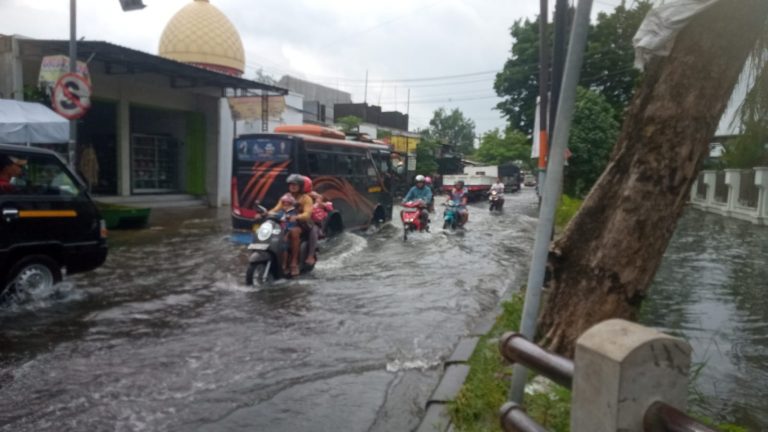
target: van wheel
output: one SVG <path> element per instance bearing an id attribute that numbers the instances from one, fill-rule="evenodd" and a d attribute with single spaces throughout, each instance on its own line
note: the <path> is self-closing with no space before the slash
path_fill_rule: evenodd
<path id="1" fill-rule="evenodd" d="M 15 292 L 36 290 L 39 289 L 47 289 L 51 287 L 62 280 L 61 268 L 57 262 L 49 257 L 44 255 L 32 255 L 24 258 L 14 265 L 9 273 L 8 283 L 5 288 L 4 294 L 9 294 Z"/>

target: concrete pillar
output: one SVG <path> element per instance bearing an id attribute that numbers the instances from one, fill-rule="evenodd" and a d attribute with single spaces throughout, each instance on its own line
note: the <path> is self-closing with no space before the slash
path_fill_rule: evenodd
<path id="1" fill-rule="evenodd" d="M 117 106 L 117 141 L 118 195 L 123 196 L 128 196 L 131 194 L 130 151 L 130 102 L 122 93 Z"/>
<path id="2" fill-rule="evenodd" d="M 217 184 L 218 189 L 216 202 L 211 204 L 216 206 L 229 205 L 231 201 L 231 194 L 230 190 L 231 186 L 233 149 L 234 127 L 230 108 L 226 98 L 219 98 L 219 128 L 217 148 L 218 153 Z"/>
<path id="3" fill-rule="evenodd" d="M 689 193 L 689 202 L 694 203 L 697 199 L 697 193 L 699 181 L 698 177 L 693 183 Z"/>
<path id="4" fill-rule="evenodd" d="M 759 190 L 757 213 L 758 223 L 768 225 L 768 167 L 755 167 L 755 184 Z"/>
<path id="5" fill-rule="evenodd" d="M 682 411 L 686 411 L 691 347 L 684 341 L 625 320 L 613 319 L 596 325 L 583 334 L 578 340 L 575 352 L 575 367 L 572 392 L 571 422 L 570 429 L 574 432 L 643 432 L 643 415 L 649 406 L 656 401 L 664 402 Z"/>
<path id="6" fill-rule="evenodd" d="M 716 177 L 717 172 L 714 170 L 703 170 L 704 176 L 704 182 L 707 186 L 706 199 L 704 205 L 708 207 L 712 206 L 714 202 L 715 191 Z"/>
<path id="7" fill-rule="evenodd" d="M 741 175 L 741 169 L 725 169 L 725 183 L 728 187 L 727 208 L 727 212 L 732 212 L 736 211 L 736 206 L 738 203 L 740 191 Z"/>

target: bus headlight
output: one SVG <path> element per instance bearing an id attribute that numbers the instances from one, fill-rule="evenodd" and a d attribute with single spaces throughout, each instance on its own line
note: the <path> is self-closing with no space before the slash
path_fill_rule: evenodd
<path id="1" fill-rule="evenodd" d="M 272 236 L 274 227 L 272 222 L 264 222 L 259 228 L 257 232 L 257 239 L 260 241 L 266 241 Z"/>

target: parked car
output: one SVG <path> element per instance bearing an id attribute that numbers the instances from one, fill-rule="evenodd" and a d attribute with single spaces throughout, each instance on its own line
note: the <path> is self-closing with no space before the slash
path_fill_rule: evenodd
<path id="1" fill-rule="evenodd" d="M 92 270 L 103 264 L 107 256 L 106 227 L 82 180 L 72 173 L 59 156 L 51 151 L 15 145 L 0 145 L 0 298 L 16 291 L 37 289 L 51 286 L 62 279 L 62 269 L 71 274 Z"/>

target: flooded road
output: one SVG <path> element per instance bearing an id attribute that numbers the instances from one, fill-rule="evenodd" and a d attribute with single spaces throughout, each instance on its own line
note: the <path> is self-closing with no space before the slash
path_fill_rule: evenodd
<path id="1" fill-rule="evenodd" d="M 296 281 L 283 281 L 264 289 L 243 286 L 246 258 L 244 246 L 231 243 L 227 210 L 167 211 L 157 229 L 113 234 L 107 265 L 92 273 L 74 276 L 51 292 L 34 294 L 0 308 L 0 431 L 170 430 L 227 431 L 407 431 L 417 426 L 424 404 L 440 377 L 442 363 L 459 339 L 496 306 L 503 291 L 523 285 L 535 228 L 536 197 L 528 188 L 521 193 L 508 196 L 504 215 L 489 215 L 484 204 L 473 206 L 467 232 L 462 235 L 445 235 L 433 223 L 433 233 L 414 234 L 403 244 L 399 220 L 372 235 L 345 234 L 324 247 L 316 271 Z"/>
<path id="2" fill-rule="evenodd" d="M 680 222 L 650 291 L 650 297 L 643 306 L 643 322 L 686 339 L 694 349 L 694 367 L 703 367 L 693 386 L 692 407 L 710 417 L 747 426 L 750 431 L 768 431 L 768 228 L 688 208 Z"/>

